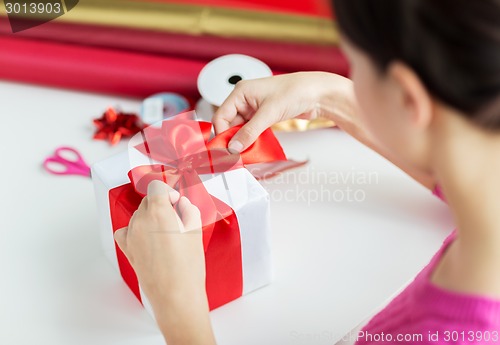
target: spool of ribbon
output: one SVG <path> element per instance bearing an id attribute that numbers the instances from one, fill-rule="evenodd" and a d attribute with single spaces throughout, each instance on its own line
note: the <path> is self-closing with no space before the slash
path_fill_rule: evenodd
<path id="1" fill-rule="evenodd" d="M 142 103 L 140 115 L 143 122 L 150 125 L 171 117 L 180 113 L 187 112 L 190 108 L 190 104 L 188 100 L 180 94 L 174 93 L 159 93 L 146 98 Z"/>
<path id="2" fill-rule="evenodd" d="M 242 80 L 248 80 L 272 76 L 272 72 L 268 65 L 260 60 L 253 57 L 241 54 L 229 54 L 217 58 L 209 62 L 200 72 L 197 81 L 198 90 L 203 98 L 210 104 L 214 106 L 220 106 L 233 90 L 238 82 Z"/>

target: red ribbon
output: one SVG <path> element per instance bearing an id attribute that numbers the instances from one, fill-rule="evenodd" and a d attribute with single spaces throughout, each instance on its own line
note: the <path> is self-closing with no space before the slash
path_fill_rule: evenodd
<path id="1" fill-rule="evenodd" d="M 185 196 L 200 209 L 203 228 L 203 244 L 206 251 L 211 239 L 215 222 L 228 217 L 233 211 L 229 206 L 222 202 L 217 202 L 215 198 L 208 193 L 198 174 L 210 174 L 221 173 L 243 167 L 243 162 L 248 164 L 253 163 L 286 160 L 286 156 L 271 130 L 266 131 L 252 146 L 241 155 L 237 153 L 231 153 L 226 149 L 228 141 L 240 127 L 233 128 L 217 136 L 209 142 L 212 124 L 207 122 L 200 122 L 178 117 L 171 120 L 162 122 L 161 128 L 150 126 L 143 131 L 143 143 L 134 147 L 151 159 L 163 163 L 136 167 L 129 172 L 129 177 L 137 192 L 144 196 L 147 192 L 147 185 L 154 180 L 161 180 L 178 190 L 181 196 Z"/>
<path id="2" fill-rule="evenodd" d="M 182 117 L 177 117 L 163 122 L 161 127 L 149 127 L 142 131 L 143 142 L 133 147 L 151 159 L 152 164 L 133 168 L 129 173 L 131 183 L 110 190 L 109 194 L 113 231 L 128 225 L 131 216 L 138 206 L 147 189 L 147 185 L 153 180 L 161 180 L 178 189 L 181 195 L 187 196 L 200 210 L 202 218 L 206 268 L 206 287 L 210 310 L 215 308 L 241 296 L 243 289 L 243 278 L 241 252 L 241 244 L 238 221 L 231 207 L 208 193 L 198 175 L 220 173 L 242 167 L 245 164 L 264 162 L 285 161 L 286 157 L 280 145 L 271 130 L 265 131 L 253 145 L 241 154 L 232 154 L 226 150 L 227 144 L 234 134 L 242 126 L 232 128 L 209 141 L 211 123 L 188 120 Z M 136 296 L 141 299 L 137 277 L 126 257 L 116 244 L 117 256 L 121 273 L 124 279 Z"/>

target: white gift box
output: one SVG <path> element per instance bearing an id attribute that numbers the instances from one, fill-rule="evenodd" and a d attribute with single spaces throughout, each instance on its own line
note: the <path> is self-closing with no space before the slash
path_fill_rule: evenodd
<path id="1" fill-rule="evenodd" d="M 243 295 L 270 283 L 271 279 L 271 259 L 269 205 L 269 195 L 257 180 L 244 167 L 214 175 L 200 175 L 203 185 L 210 194 L 227 204 L 234 210 L 239 226 L 241 245 Z M 111 218 L 109 192 L 114 188 L 131 183 L 127 174 L 131 168 L 143 164 L 148 164 L 152 162 L 138 152 L 129 149 L 128 153 L 124 152 L 99 162 L 92 166 L 92 178 L 94 185 L 97 202 L 101 239 L 105 254 L 114 267 L 120 272 L 113 235 L 113 230 Z M 141 300 L 146 309 L 154 316 L 148 301 L 141 289 Z"/>

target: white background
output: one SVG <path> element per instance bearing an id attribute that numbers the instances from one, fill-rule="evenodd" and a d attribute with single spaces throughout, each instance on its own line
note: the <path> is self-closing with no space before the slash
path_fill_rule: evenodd
<path id="1" fill-rule="evenodd" d="M 384 159 L 337 130 L 328 129 L 304 133 L 279 133 L 279 138 L 289 158 L 310 158 L 309 166 L 287 173 L 286 178 L 263 184 L 272 196 L 271 212 L 273 235 L 274 280 L 272 284 L 212 312 L 211 316 L 218 341 L 221 345 L 270 344 L 333 344 L 369 315 L 405 284 L 426 264 L 453 226 L 446 206 Z M 155 324 L 103 256 L 98 235 L 96 209 L 92 185 L 89 179 L 71 176 L 59 177 L 44 172 L 40 163 L 59 145 L 77 147 L 90 164 L 126 149 L 126 142 L 111 148 L 105 141 L 94 141 L 92 119 L 101 115 L 106 107 L 120 105 L 125 111 L 139 111 L 140 100 L 128 99 L 0 82 L 1 155 L 0 186 L 0 345 L 119 344 L 159 345 L 164 342 Z M 359 202 L 327 200 L 326 195 L 336 195 L 337 200 L 348 187 L 363 192 L 366 200 Z M 343 176 L 347 181 L 336 183 L 314 183 L 313 177 L 326 175 Z M 367 186 L 352 180 L 352 173 L 356 177 L 372 172 L 379 177 Z M 300 194 L 311 190 L 320 193 L 323 189 L 323 200 L 317 201 Z M 302 176 L 302 185 L 294 186 L 293 177 Z M 288 201 L 281 198 L 288 191 Z"/>

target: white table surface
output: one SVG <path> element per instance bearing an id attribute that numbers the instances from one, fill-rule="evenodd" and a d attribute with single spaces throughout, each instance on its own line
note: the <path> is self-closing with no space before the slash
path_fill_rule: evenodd
<path id="1" fill-rule="evenodd" d="M 333 344 L 368 316 L 414 276 L 427 262 L 453 227 L 450 215 L 445 205 L 387 161 L 338 130 L 327 129 L 304 133 L 279 133 L 279 138 L 290 158 L 310 158 L 310 166 L 289 172 L 278 180 L 264 183 L 272 198 L 274 280 L 272 284 L 211 312 L 218 345 L 240 345 Z M 164 342 L 154 322 L 134 297 L 103 255 L 98 234 L 94 194 L 91 180 L 81 177 L 57 177 L 44 172 L 41 167 L 41 161 L 59 145 L 69 145 L 79 149 L 90 164 L 127 148 L 125 142 L 111 148 L 106 141 L 92 141 L 93 127 L 91 119 L 101 115 L 106 107 L 120 105 L 123 110 L 138 111 L 140 100 L 0 82 L 1 155 L 0 244 L 0 345 L 121 344 L 159 345 Z M 362 201 L 348 201 L 348 188 L 357 192 Z M 370 172 L 372 180 L 366 185 L 360 179 Z"/>

